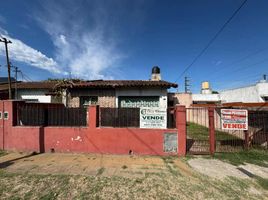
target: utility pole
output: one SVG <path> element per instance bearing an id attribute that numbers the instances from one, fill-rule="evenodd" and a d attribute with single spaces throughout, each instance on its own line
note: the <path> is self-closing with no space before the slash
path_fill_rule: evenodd
<path id="1" fill-rule="evenodd" d="M 190 93 L 190 87 L 189 89 L 190 86 L 189 81 L 190 83 L 189 77 L 185 77 L 185 84 L 184 82 L 185 86 L 185 93 Z"/>
<path id="2" fill-rule="evenodd" d="M 8 53 L 8 48 L 7 44 L 9 43 L 13 43 L 11 41 L 6 39 L 7 38 L 2 37 L 1 39 L 0 37 L 0 42 L 6 43 L 5 44 L 6 56 L 8 71 L 8 77 L 9 93 L 9 99 L 12 99 L 11 82 L 10 71 L 10 65 Z"/>
<path id="3" fill-rule="evenodd" d="M 12 66 L 16 69 L 14 69 L 15 75 L 15 80 L 16 78 L 15 82 L 16 80 L 15 85 L 15 99 L 17 100 L 18 99 L 17 86 L 17 76 L 18 72 L 22 72 L 19 70 L 18 71 L 18 67 L 14 66 Z"/>

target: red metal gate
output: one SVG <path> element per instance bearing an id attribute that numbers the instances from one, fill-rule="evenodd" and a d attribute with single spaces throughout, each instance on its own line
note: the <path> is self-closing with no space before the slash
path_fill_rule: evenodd
<path id="1" fill-rule="evenodd" d="M 209 154 L 210 152 L 210 145 L 209 138 L 210 140 L 209 133 L 209 115 L 208 108 L 197 108 L 193 107 L 195 108 L 187 108 L 186 111 L 186 116 L 187 128 L 186 126 L 187 132 L 187 141 L 186 145 L 187 153 L 190 154 Z"/>

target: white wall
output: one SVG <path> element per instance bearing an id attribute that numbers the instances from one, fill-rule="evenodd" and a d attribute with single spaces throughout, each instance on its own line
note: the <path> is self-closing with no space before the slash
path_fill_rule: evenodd
<path id="1" fill-rule="evenodd" d="M 192 101 L 197 102 L 216 102 L 220 101 L 220 97 L 219 94 L 192 94 Z"/>
<path id="2" fill-rule="evenodd" d="M 51 103 L 51 95 L 45 95 L 45 93 L 49 92 L 46 90 L 36 90 L 38 89 L 32 90 L 28 90 L 29 89 L 25 90 L 18 90 L 18 99 L 38 99 L 38 102 L 45 103 Z"/>
<path id="3" fill-rule="evenodd" d="M 240 88 L 227 90 L 220 92 L 221 101 L 224 103 L 225 102 L 242 102 L 246 103 L 259 102 L 264 102 L 263 98 L 260 97 L 263 95 L 268 95 L 268 83 L 257 83 L 256 85 Z"/>
<path id="4" fill-rule="evenodd" d="M 258 92 L 260 96 L 261 97 L 265 96 L 268 97 L 268 83 L 258 83 L 256 86 L 258 90 Z"/>
<path id="5" fill-rule="evenodd" d="M 116 89 L 116 106 L 117 108 L 119 103 L 118 101 L 118 97 L 121 96 L 159 96 L 159 103 L 160 107 L 165 108 L 167 108 L 167 101 L 168 103 L 167 94 L 167 89 L 159 88 L 136 88 L 130 89 L 132 88 L 128 88 L 126 89 Z"/>

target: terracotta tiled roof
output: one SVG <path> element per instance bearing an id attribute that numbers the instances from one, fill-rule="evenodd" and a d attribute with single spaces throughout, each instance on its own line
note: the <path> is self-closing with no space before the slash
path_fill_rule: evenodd
<path id="1" fill-rule="evenodd" d="M 176 88 L 178 86 L 177 84 L 164 81 L 158 81 L 136 80 L 97 80 L 95 81 L 86 81 L 71 83 L 61 83 L 56 81 L 35 82 L 21 82 L 17 83 L 17 88 L 20 89 L 47 89 L 51 90 L 59 87 L 64 88 L 112 88 L 127 87 L 125 88 L 132 87 L 161 87 L 168 88 L 172 87 Z M 8 88 L 8 84 L 0 84 L 0 90 L 7 90 Z M 12 83 L 12 88 L 14 88 L 16 83 Z"/>
<path id="2" fill-rule="evenodd" d="M 55 82 L 18 82 L 17 84 L 17 88 L 20 89 L 53 89 L 54 85 L 55 87 Z M 0 84 L 0 90 L 7 90 L 8 88 L 8 84 Z M 15 86 L 15 83 L 12 83 L 12 87 L 14 90 Z"/>
<path id="3" fill-rule="evenodd" d="M 174 87 L 174 88 L 178 87 L 178 85 L 174 83 L 172 83 L 165 81 L 156 81 L 138 80 L 100 80 L 98 81 L 91 81 L 79 83 L 74 84 L 73 87 L 74 88 L 103 88 L 101 87 L 109 88 L 128 87 L 163 87 L 167 88 Z"/>

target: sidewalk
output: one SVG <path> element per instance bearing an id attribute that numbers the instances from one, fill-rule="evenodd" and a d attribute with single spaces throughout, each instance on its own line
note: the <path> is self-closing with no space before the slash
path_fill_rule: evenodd
<path id="1" fill-rule="evenodd" d="M 7 155 L 0 157 L 0 168 L 4 169 L 10 172 L 28 173 L 35 174 L 53 174 L 92 175 L 115 176 L 138 177 L 143 177 L 147 173 L 164 173 L 168 171 L 167 164 L 162 157 L 152 156 L 107 155 L 85 154 L 49 153 L 39 154 L 35 155 L 18 153 L 10 153 Z M 174 165 L 182 168 L 188 175 L 190 170 L 188 166 L 177 158 L 174 158 Z"/>

